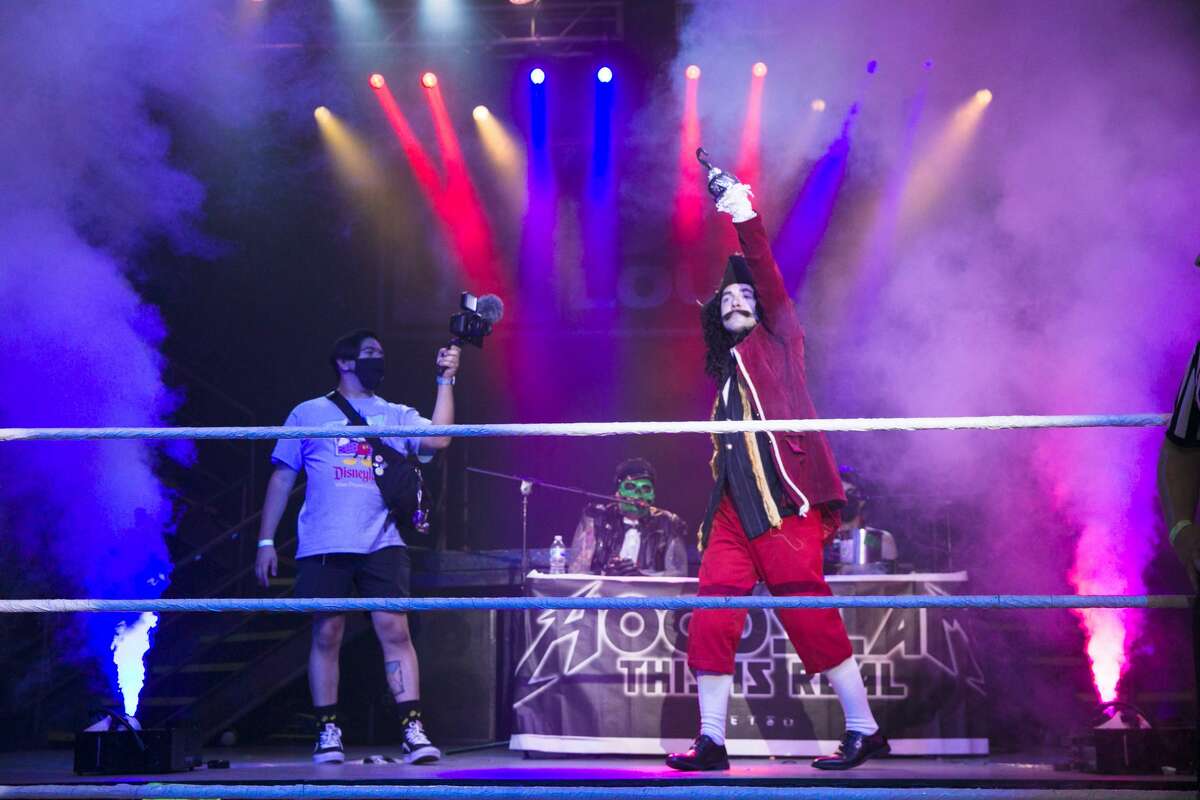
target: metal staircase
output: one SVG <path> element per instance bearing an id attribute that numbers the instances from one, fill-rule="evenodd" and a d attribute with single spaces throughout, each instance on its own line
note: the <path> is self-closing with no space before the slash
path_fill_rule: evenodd
<path id="1" fill-rule="evenodd" d="M 308 659 L 303 655 L 293 660 L 288 669 L 246 673 L 271 654 L 308 648 L 308 620 L 295 615 L 256 615 L 162 614 L 147 658 L 147 681 L 138 715 L 145 725 L 197 726 L 206 735 L 235 716 L 227 699 L 240 684 L 265 691 L 303 671 Z M 198 442 L 192 464 L 164 460 L 156 467 L 160 480 L 171 489 L 177 504 L 176 528 L 167 541 L 174 567 L 166 597 L 260 596 L 253 574 L 259 513 L 250 513 L 257 504 L 256 462 L 262 455 L 262 444 L 215 441 Z M 105 685 L 98 664 L 71 652 L 69 619 L 42 615 L 36 618 L 17 618 L 0 631 L 6 643 L 0 650 L 0 668 L 10 675 L 24 675 L 12 697 L 0 698 L 0 720 L 12 738 L 0 737 L 0 749 L 42 742 L 67 742 L 89 721 L 94 706 L 119 704 L 119 698 L 96 694 Z M 180 425 L 226 424 L 231 418 L 252 426 L 257 423 L 255 412 L 175 361 L 167 369 L 170 384 L 184 387 L 188 401 L 174 419 Z M 289 594 L 294 578 L 294 511 L 303 493 L 302 481 L 292 496 L 292 507 L 280 532 L 280 574 L 267 592 L 275 597 Z M 29 596 L 53 595 L 54 589 L 12 582 L 12 588 Z"/>
<path id="2" fill-rule="evenodd" d="M 306 615 L 251 613 L 243 614 L 179 614 L 166 617 L 161 623 L 154 646 L 148 655 L 148 674 L 138 716 L 144 725 L 195 728 L 204 741 L 218 735 L 281 688 L 303 675 L 307 668 L 310 622 Z M 171 594 L 194 597 L 245 597 L 263 592 L 255 583 L 253 554 L 259 514 L 255 514 L 196 552 L 196 558 L 244 564 L 214 585 L 204 587 L 187 578 L 186 563 L 178 566 Z M 295 579 L 294 532 L 295 509 L 291 507 L 277 536 L 279 555 L 279 574 L 272 579 L 265 596 L 289 597 Z M 367 629 L 362 618 L 348 619 L 347 640 Z M 295 506 L 303 495 L 303 484 L 294 490 L 290 505 Z"/>

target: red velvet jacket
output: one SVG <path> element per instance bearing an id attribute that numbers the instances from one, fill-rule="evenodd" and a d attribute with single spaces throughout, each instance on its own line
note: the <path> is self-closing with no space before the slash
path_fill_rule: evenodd
<path id="1" fill-rule="evenodd" d="M 758 418 L 766 420 L 797 419 L 815 419 L 817 415 L 806 385 L 804 333 L 772 252 L 761 217 L 734 224 L 753 278 L 758 302 L 766 319 L 733 349 L 741 376 Z M 805 433 L 769 433 L 772 455 L 784 489 L 804 515 L 810 508 L 831 504 L 827 510 L 839 510 L 846 500 L 836 463 L 825 433 Z"/>

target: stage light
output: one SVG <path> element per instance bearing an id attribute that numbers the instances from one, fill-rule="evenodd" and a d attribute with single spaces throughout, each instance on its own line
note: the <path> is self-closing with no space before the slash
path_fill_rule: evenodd
<path id="1" fill-rule="evenodd" d="M 878 60 L 872 59 L 867 63 L 866 70 L 868 74 L 873 74 L 877 71 L 878 65 Z"/>
<path id="2" fill-rule="evenodd" d="M 752 70 L 753 75 L 760 78 L 765 76 L 767 73 L 767 65 L 761 61 L 754 64 Z"/>
<path id="3" fill-rule="evenodd" d="M 965 158 L 973 143 L 993 95 L 988 89 L 982 89 L 963 99 L 956 109 L 945 120 L 940 131 L 916 153 L 902 192 L 897 220 L 898 230 L 902 235 L 924 220 L 927 212 L 941 200 L 949 186 L 955 185 Z"/>
<path id="4" fill-rule="evenodd" d="M 376 185 L 382 169 L 371 156 L 369 146 L 350 127 L 325 106 L 321 106 L 314 110 L 317 127 L 334 171 L 335 177 L 344 188 L 352 193 L 361 192 L 365 187 Z"/>
<path id="5" fill-rule="evenodd" d="M 596 72 L 597 79 L 602 83 L 608 83 L 612 81 L 613 77 L 613 72 L 611 68 L 607 66 L 603 66 Z"/>
<path id="6" fill-rule="evenodd" d="M 370 76 L 369 81 L 370 86 L 377 90 L 384 88 L 386 84 L 384 77 L 379 73 L 375 73 Z"/>
<path id="7" fill-rule="evenodd" d="M 527 175 L 524 155 L 519 145 L 510 132 L 506 130 L 498 118 L 484 106 L 477 106 L 473 114 L 477 131 L 487 156 L 501 179 L 500 184 L 512 210 L 524 209 L 526 205 Z"/>
<path id="8" fill-rule="evenodd" d="M 811 109 L 816 112 L 822 112 L 826 110 L 826 103 L 823 99 L 819 98 L 812 101 L 811 105 Z"/>
<path id="9" fill-rule="evenodd" d="M 436 75 L 431 72 L 424 72 L 420 78 L 420 82 L 423 87 L 427 89 L 432 89 L 437 86 L 438 81 Z"/>
<path id="10" fill-rule="evenodd" d="M 461 27 L 466 22 L 467 16 L 465 5 L 465 0 L 420 0 L 419 3 L 407 3 L 406 5 L 419 5 L 420 24 L 425 28 L 445 33 Z M 354 0 L 358 3 L 380 5 L 376 0 Z"/>
<path id="11" fill-rule="evenodd" d="M 701 71 L 698 66 L 693 64 L 688 66 L 684 72 L 688 80 L 696 80 L 701 76 Z"/>
<path id="12" fill-rule="evenodd" d="M 530 71 L 529 76 L 530 81 L 535 85 L 540 85 L 544 83 L 546 79 L 546 72 L 541 68 L 535 68 Z"/>

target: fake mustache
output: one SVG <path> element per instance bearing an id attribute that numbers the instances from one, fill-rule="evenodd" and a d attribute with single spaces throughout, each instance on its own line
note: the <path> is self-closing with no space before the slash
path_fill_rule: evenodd
<path id="1" fill-rule="evenodd" d="M 731 319 L 736 315 L 741 315 L 747 318 L 751 318 L 752 316 L 749 312 L 741 310 L 732 310 L 723 316 L 723 320 L 727 321 Z"/>

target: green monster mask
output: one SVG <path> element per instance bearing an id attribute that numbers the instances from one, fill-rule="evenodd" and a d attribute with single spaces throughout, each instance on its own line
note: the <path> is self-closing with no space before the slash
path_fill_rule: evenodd
<path id="1" fill-rule="evenodd" d="M 653 505 L 655 498 L 655 490 L 653 482 L 648 478 L 631 478 L 621 481 L 618 487 L 618 496 L 644 502 Z M 636 517 L 646 516 L 650 513 L 648 508 L 631 504 L 621 503 L 620 508 L 621 512 L 627 516 Z"/>

